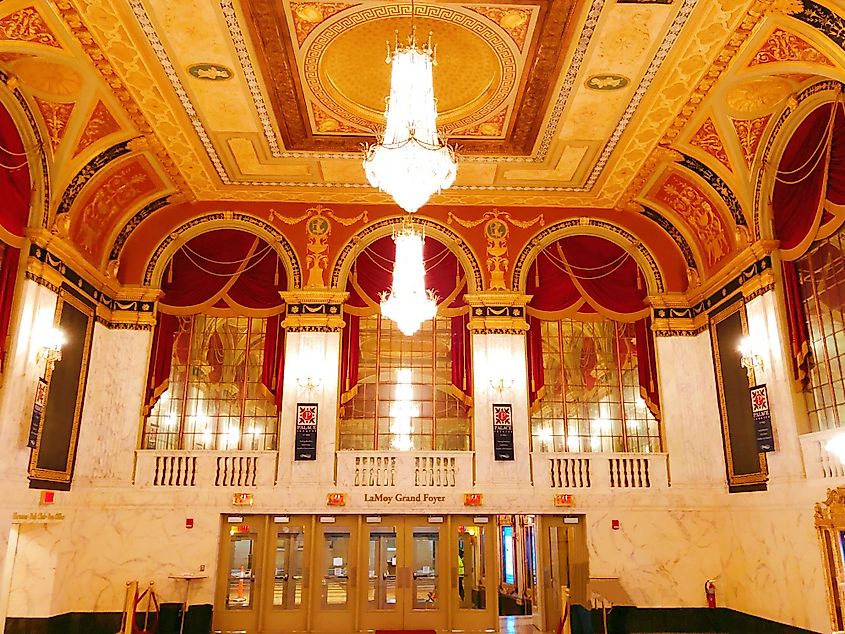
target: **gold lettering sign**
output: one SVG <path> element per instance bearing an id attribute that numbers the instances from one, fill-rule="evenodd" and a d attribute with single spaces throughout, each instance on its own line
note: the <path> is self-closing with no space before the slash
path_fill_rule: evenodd
<path id="1" fill-rule="evenodd" d="M 420 493 L 411 495 L 402 493 L 397 493 L 393 495 L 378 493 L 364 494 L 364 502 L 371 503 L 389 504 L 394 503 L 400 504 L 411 503 L 433 505 L 441 504 L 446 502 L 446 496 Z"/>

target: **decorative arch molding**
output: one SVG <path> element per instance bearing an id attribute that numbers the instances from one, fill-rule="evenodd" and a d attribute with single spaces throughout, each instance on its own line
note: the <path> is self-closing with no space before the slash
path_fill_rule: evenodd
<path id="1" fill-rule="evenodd" d="M 111 260 L 119 260 L 126 242 L 133 231 L 147 218 L 155 212 L 168 204 L 170 196 L 168 195 L 156 199 L 148 203 L 134 214 L 124 225 L 115 237 L 107 259 Z"/>
<path id="2" fill-rule="evenodd" d="M 649 295 L 665 293 L 663 275 L 655 258 L 645 245 L 634 235 L 619 226 L 602 220 L 579 218 L 574 218 L 550 225 L 535 235 L 518 255 L 512 273 L 515 289 L 525 290 L 529 266 L 546 246 L 561 238 L 574 235 L 593 235 L 611 241 L 627 251 L 632 246 L 636 247 L 632 255 L 640 268 L 648 273 L 645 277 Z"/>
<path id="3" fill-rule="evenodd" d="M 747 226 L 747 222 L 740 202 L 734 193 L 728 185 L 716 172 L 701 161 L 683 153 L 683 160 L 678 164 L 692 172 L 698 176 L 709 185 L 712 190 L 722 199 L 731 215 L 736 226 Z"/>
<path id="4" fill-rule="evenodd" d="M 662 214 L 656 210 L 644 204 L 642 215 L 659 225 L 670 237 L 680 250 L 688 267 L 697 270 L 699 269 L 699 264 L 694 251 L 690 243 L 680 230 L 667 218 Z"/>
<path id="5" fill-rule="evenodd" d="M 833 101 L 837 93 L 845 91 L 845 84 L 836 80 L 824 80 L 808 87 L 795 96 L 794 101 L 787 105 L 770 128 L 770 132 L 760 153 L 761 158 L 757 168 L 752 220 L 755 239 L 775 239 L 771 201 L 775 180 L 774 176 L 783 154 L 793 134 L 803 121 L 819 106 Z"/>
<path id="6" fill-rule="evenodd" d="M 44 143 L 44 138 L 29 105 L 21 91 L 17 88 L 10 90 L 6 87 L 7 74 L 0 70 L 0 81 L 2 85 L 0 92 L 0 102 L 6 108 L 15 124 L 25 146 L 39 147 L 39 161 L 28 160 L 30 179 L 35 195 L 33 200 L 40 200 L 41 205 L 32 205 L 28 221 L 29 226 L 38 226 L 47 227 L 49 223 L 50 205 L 50 168 Z M 37 217 L 39 213 L 40 206 L 40 219 Z"/>
<path id="7" fill-rule="evenodd" d="M 335 259 L 330 279 L 330 287 L 335 288 L 342 288 L 341 282 L 345 284 L 353 263 L 364 248 L 379 238 L 392 234 L 394 228 L 403 221 L 402 215 L 381 220 L 366 227 L 352 236 L 343 246 Z M 484 287 L 482 270 L 476 255 L 459 234 L 439 222 L 427 218 L 415 217 L 412 221 L 423 228 L 427 235 L 437 239 L 455 253 L 464 270 L 470 273 L 467 277 L 467 289 L 469 293 L 482 291 Z"/>
<path id="8" fill-rule="evenodd" d="M 73 178 L 64 191 L 56 213 L 59 215 L 70 212 L 74 202 L 88 182 L 107 165 L 114 160 L 130 152 L 129 145 L 131 141 L 126 140 L 118 143 L 101 152 L 89 161 Z"/>
<path id="9" fill-rule="evenodd" d="M 221 211 L 203 215 L 192 219 L 173 229 L 158 245 L 147 264 L 143 281 L 144 286 L 161 286 L 161 280 L 167 264 L 177 250 L 192 238 L 214 229 L 240 229 L 263 238 L 276 250 L 285 266 L 290 288 L 300 288 L 302 284 L 301 266 L 296 253 L 289 241 L 276 227 L 264 220 L 244 213 L 229 211 Z"/>

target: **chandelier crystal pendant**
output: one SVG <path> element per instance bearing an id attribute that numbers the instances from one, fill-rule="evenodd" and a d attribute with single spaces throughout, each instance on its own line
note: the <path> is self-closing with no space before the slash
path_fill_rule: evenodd
<path id="1" fill-rule="evenodd" d="M 413 25 L 406 46 L 399 46 L 398 38 L 392 51 L 388 43 L 387 63 L 392 65 L 390 94 L 387 101 L 385 130 L 378 143 L 365 148 L 364 169 L 370 185 L 388 193 L 400 207 L 409 213 L 414 213 L 434 194 L 450 187 L 455 180 L 457 168 L 454 150 L 440 139 L 436 126 L 436 100 L 434 96 L 432 68 L 436 63 L 436 49 L 431 47 L 430 36 L 426 45 L 418 45 Z"/>
<path id="2" fill-rule="evenodd" d="M 424 235 L 406 220 L 399 230 L 394 232 L 395 254 L 391 290 L 381 293 L 380 309 L 383 316 L 395 322 L 404 335 L 410 336 L 417 332 L 423 322 L 433 318 L 437 311 L 437 298 L 434 292 L 425 288 L 425 267 L 423 257 Z"/>

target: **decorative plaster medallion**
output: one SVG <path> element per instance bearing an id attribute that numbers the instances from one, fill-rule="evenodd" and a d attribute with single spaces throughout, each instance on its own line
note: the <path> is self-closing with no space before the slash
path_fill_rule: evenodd
<path id="1" fill-rule="evenodd" d="M 35 57 L 27 57 L 14 62 L 11 66 L 14 73 L 22 83 L 31 88 L 59 101 L 67 101 L 79 94 L 83 85 L 83 79 L 81 75 L 66 64 Z"/>
<path id="2" fill-rule="evenodd" d="M 606 73 L 594 75 L 586 80 L 585 84 L 589 89 L 606 91 L 622 89 L 629 85 L 630 81 L 627 77 L 617 74 Z"/>
<path id="3" fill-rule="evenodd" d="M 779 103 L 791 95 L 793 90 L 789 81 L 775 77 L 769 77 L 744 82 L 727 93 L 726 101 L 730 109 L 739 114 L 755 116 L 765 113 L 773 108 Z"/>
<path id="4" fill-rule="evenodd" d="M 198 79 L 214 81 L 224 81 L 230 79 L 233 75 L 232 70 L 222 65 L 211 63 L 199 63 L 190 66 L 187 70 L 189 74 Z"/>

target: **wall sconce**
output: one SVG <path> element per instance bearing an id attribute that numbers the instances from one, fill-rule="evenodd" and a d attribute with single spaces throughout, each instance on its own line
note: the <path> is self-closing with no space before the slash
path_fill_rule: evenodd
<path id="1" fill-rule="evenodd" d="M 741 355 L 741 365 L 746 371 L 750 381 L 753 377 L 754 370 L 763 370 L 764 364 L 762 357 L 755 352 L 755 347 L 751 337 L 745 337 L 741 339 L 738 349 Z"/>
<path id="2" fill-rule="evenodd" d="M 50 373 L 54 368 L 56 363 L 62 359 L 62 349 L 66 342 L 65 334 L 59 329 L 55 327 L 51 327 L 42 334 L 42 344 L 38 349 L 36 353 L 36 360 L 38 363 L 45 362 L 46 373 Z"/>
<path id="3" fill-rule="evenodd" d="M 497 379 L 490 378 L 489 382 L 491 390 L 496 391 L 500 396 L 506 391 L 512 388 L 514 384 L 514 380 L 512 378 L 508 379 L 503 377 L 500 377 Z"/>
<path id="4" fill-rule="evenodd" d="M 322 384 L 322 379 L 319 377 L 306 376 L 304 377 L 299 377 L 297 380 L 297 384 L 301 390 L 307 391 L 309 394 L 320 387 Z"/>

